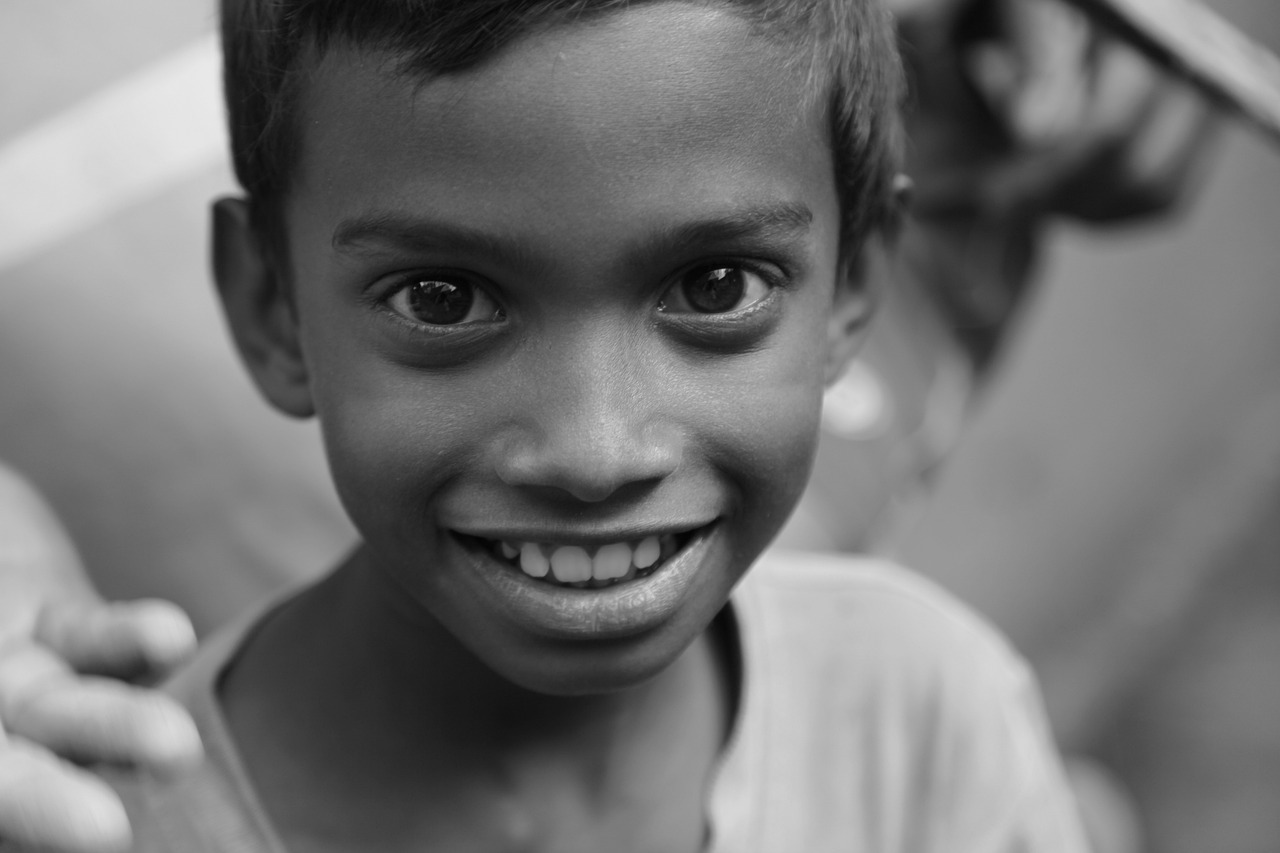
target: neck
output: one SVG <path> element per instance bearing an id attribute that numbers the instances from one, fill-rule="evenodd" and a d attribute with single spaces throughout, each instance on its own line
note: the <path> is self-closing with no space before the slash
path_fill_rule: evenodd
<path id="1" fill-rule="evenodd" d="M 644 684 L 601 695 L 547 696 L 510 683 L 488 668 L 357 554 L 330 577 L 280 608 L 251 638 L 222 684 L 222 698 L 231 727 L 253 774 L 291 768 L 294 780 L 278 779 L 280 786 L 334 777 L 333 768 L 342 768 L 340 784 L 367 790 L 419 790 L 445 778 L 486 768 L 508 780 L 533 767 L 598 786 L 610 772 L 636 776 L 659 742 L 674 752 L 691 736 L 705 743 L 710 732 L 715 756 L 727 725 L 727 679 L 709 636 L 705 634 L 670 667 Z M 266 800 L 269 782 L 258 780 Z"/>

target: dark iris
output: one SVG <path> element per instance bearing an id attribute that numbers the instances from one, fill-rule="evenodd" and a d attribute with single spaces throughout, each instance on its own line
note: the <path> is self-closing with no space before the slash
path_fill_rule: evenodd
<path id="1" fill-rule="evenodd" d="M 742 298 L 746 285 L 742 271 L 736 268 L 718 268 L 700 273 L 687 280 L 683 286 L 685 297 L 692 308 L 701 313 L 724 313 L 734 308 Z"/>
<path id="2" fill-rule="evenodd" d="M 467 317 L 475 300 L 474 289 L 468 285 L 436 280 L 426 280 L 415 283 L 408 288 L 408 305 L 415 316 L 423 322 L 439 325 L 447 325 L 459 323 Z"/>

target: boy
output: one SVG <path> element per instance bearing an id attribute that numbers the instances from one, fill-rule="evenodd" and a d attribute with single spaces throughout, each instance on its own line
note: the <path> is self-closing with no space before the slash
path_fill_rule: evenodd
<path id="1" fill-rule="evenodd" d="M 870 307 L 858 279 L 860 249 L 891 217 L 898 73 L 889 20 L 872 4 L 847 0 L 682 2 L 569 0 L 367 3 L 226 0 L 224 31 L 234 156 L 248 198 L 215 205 L 215 272 L 230 328 L 259 389 L 283 413 L 320 419 L 336 485 L 364 543 L 331 576 L 212 642 L 173 686 L 200 724 L 210 758 L 199 772 L 172 782 L 121 783 L 142 850 L 223 851 L 399 850 L 694 851 L 1083 850 L 1026 673 L 997 640 L 940 595 L 887 567 L 767 560 L 728 598 L 798 500 L 813 452 L 821 392 L 852 354 Z"/>

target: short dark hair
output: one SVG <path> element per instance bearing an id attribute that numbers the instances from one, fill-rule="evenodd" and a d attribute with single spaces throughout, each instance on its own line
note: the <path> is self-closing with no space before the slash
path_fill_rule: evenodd
<path id="1" fill-rule="evenodd" d="M 525 33 L 658 0 L 221 0 L 225 86 L 234 170 L 250 201 L 258 226 L 273 230 L 298 147 L 296 112 L 306 74 L 331 45 L 344 45 L 383 51 L 402 57 L 398 71 L 424 79 L 473 67 Z M 870 232 L 894 219 L 893 181 L 900 162 L 899 108 L 904 85 L 892 19 L 878 0 L 684 0 L 740 13 L 769 37 L 781 39 L 801 62 L 808 61 L 810 83 L 816 96 L 826 99 L 842 218 L 842 244 L 846 253 L 860 247 Z"/>

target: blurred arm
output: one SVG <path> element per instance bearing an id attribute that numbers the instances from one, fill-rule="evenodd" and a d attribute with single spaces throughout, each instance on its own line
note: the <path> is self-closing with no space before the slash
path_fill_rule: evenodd
<path id="1" fill-rule="evenodd" d="M 903 29 L 915 52 L 918 101 L 911 128 L 919 204 L 916 271 L 969 329 L 977 362 L 995 376 L 974 421 L 935 486 L 893 535 L 892 548 L 906 563 L 938 579 L 993 619 L 1032 660 L 1041 676 L 1054 729 L 1069 749 L 1085 747 L 1088 734 L 1166 641 L 1224 548 L 1247 526 L 1267 487 L 1248 470 L 1265 443 L 1265 428 L 1246 436 L 1238 399 L 1224 411 L 1240 438 L 1194 472 L 1188 460 L 1204 454 L 1202 425 L 1214 420 L 1209 386 L 1191 387 L 1177 369 L 1188 351 L 1184 338 L 1160 335 L 1141 306 L 1168 303 L 1189 318 L 1203 302 L 1203 282 L 1146 280 L 1124 289 L 1093 281 L 1058 281 L 1038 297 L 1032 318 L 1022 318 L 1043 228 L 1056 215 L 1104 224 L 1164 215 L 1179 208 L 1206 172 L 1218 127 L 1203 100 L 1123 45 L 1101 38 L 1078 12 L 1055 0 L 994 0 L 982 3 L 920 2 Z M 1228 366 L 1250 346 L 1246 339 L 1234 354 L 1225 342 L 1232 334 L 1222 327 L 1216 353 L 1203 353 L 1206 364 Z M 1250 285 L 1241 279 L 1218 284 L 1220 305 Z M 989 360 L 1012 337 L 1012 358 Z M 1163 364 L 1132 386 L 1135 369 Z M 1076 311 L 1067 329 L 1062 305 Z"/>
<path id="2" fill-rule="evenodd" d="M 90 601 L 96 597 L 71 543 L 45 503 L 30 485 L 14 471 L 0 464 L 0 640 L 13 636 L 30 636 L 34 631 L 40 606 L 45 600 Z"/>

